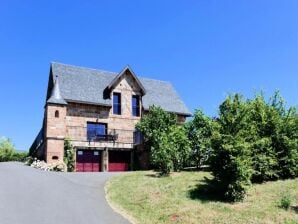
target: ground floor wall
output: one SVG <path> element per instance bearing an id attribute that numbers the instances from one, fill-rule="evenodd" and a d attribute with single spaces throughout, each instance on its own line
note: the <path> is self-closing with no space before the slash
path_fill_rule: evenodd
<path id="1" fill-rule="evenodd" d="M 134 150 L 132 149 L 105 148 L 87 148 L 75 147 L 75 172 L 98 172 L 102 171 L 104 172 L 111 171 L 109 172 L 122 171 L 126 171 L 133 170 L 134 164 L 134 160 L 133 158 L 134 154 Z"/>
<path id="2" fill-rule="evenodd" d="M 48 139 L 46 140 L 45 149 L 45 161 L 50 164 L 53 163 L 60 161 L 63 161 L 64 157 L 64 139 Z"/>

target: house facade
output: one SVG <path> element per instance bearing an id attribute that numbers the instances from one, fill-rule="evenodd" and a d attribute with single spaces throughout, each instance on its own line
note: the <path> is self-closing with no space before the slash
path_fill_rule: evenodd
<path id="1" fill-rule="evenodd" d="M 146 168 L 148 160 L 146 152 L 142 152 L 142 134 L 135 129 L 135 125 L 148 110 L 151 105 L 159 106 L 165 110 L 177 114 L 177 123 L 183 123 L 187 116 L 191 115 L 189 111 L 171 84 L 163 81 L 138 77 L 128 65 L 120 73 L 116 73 L 58 63 L 51 63 L 45 107 L 43 123 L 41 130 L 34 141 L 30 149 L 30 153 L 44 160 L 48 163 L 63 161 L 64 153 L 64 139 L 69 139 L 74 147 L 75 153 L 75 169 L 79 172 L 120 171 L 132 170 L 136 163 L 142 168 Z"/>

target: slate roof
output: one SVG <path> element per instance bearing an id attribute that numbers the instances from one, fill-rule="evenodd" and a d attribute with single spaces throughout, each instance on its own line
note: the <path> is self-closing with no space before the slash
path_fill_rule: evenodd
<path id="1" fill-rule="evenodd" d="M 51 65 L 51 69 L 48 89 L 47 98 L 48 99 L 52 90 L 56 76 L 59 77 L 60 91 L 62 97 L 68 102 L 77 102 L 102 105 L 108 106 L 112 106 L 112 103 L 110 99 L 105 99 L 104 95 L 104 91 L 106 88 L 119 73 L 111 72 L 76 66 L 53 62 Z M 173 86 L 169 82 L 145 78 L 138 76 L 139 81 L 141 82 L 147 93 L 142 97 L 144 110 L 148 110 L 151 105 L 159 106 L 167 111 L 190 116 L 191 114 L 188 109 L 175 90 Z"/>
<path id="2" fill-rule="evenodd" d="M 50 97 L 47 101 L 47 103 L 51 103 L 56 104 L 66 105 L 67 103 L 63 98 L 61 95 L 60 91 L 59 82 L 58 76 L 55 81 L 54 88 L 53 86 L 52 92 Z"/>

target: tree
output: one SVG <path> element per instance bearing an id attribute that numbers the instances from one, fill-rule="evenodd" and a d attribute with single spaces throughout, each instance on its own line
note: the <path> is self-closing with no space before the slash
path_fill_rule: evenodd
<path id="1" fill-rule="evenodd" d="M 214 130 L 211 143 L 213 149 L 210 161 L 210 167 L 217 185 L 220 190 L 226 197 L 228 199 L 232 201 L 239 201 L 243 199 L 250 184 L 250 180 L 252 172 L 251 167 L 251 158 L 249 146 L 246 140 L 247 135 L 246 131 L 247 119 L 247 105 L 241 96 L 237 94 L 228 97 L 220 106 L 219 118 L 217 120 L 217 130 Z"/>
<path id="2" fill-rule="evenodd" d="M 192 149 L 191 161 L 189 162 L 193 162 L 196 166 L 198 169 L 203 163 L 207 163 L 206 162 L 209 157 L 211 149 L 211 145 L 212 127 L 212 121 L 208 116 L 204 115 L 202 111 L 200 110 L 196 110 L 194 114 L 194 118 L 185 125 L 190 143 L 191 151 Z"/>
<path id="3" fill-rule="evenodd" d="M 263 94 L 258 94 L 251 100 L 244 100 L 239 94 L 231 95 L 220 105 L 219 116 L 216 121 L 217 127 L 213 132 L 211 141 L 212 153 L 210 165 L 215 179 L 222 191 L 228 199 L 235 201 L 243 200 L 247 188 L 251 182 L 260 182 L 285 178 L 294 178 L 298 176 L 298 120 L 297 109 L 293 107 L 286 109 L 283 99 L 277 91 L 270 100 L 266 101 Z"/>
<path id="4" fill-rule="evenodd" d="M 171 159 L 173 163 L 173 167 L 174 171 L 180 171 L 189 159 L 191 151 L 190 146 L 190 145 L 185 128 L 182 126 L 178 126 L 174 125 L 170 127 L 169 131 L 166 136 L 167 138 L 168 146 L 170 150 Z"/>
<path id="5" fill-rule="evenodd" d="M 67 171 L 69 172 L 73 172 L 75 167 L 74 150 L 74 149 L 69 139 L 65 139 L 64 144 L 64 163 L 65 163 L 67 167 Z"/>
<path id="6" fill-rule="evenodd" d="M 160 171 L 161 175 L 168 175 L 173 168 L 176 171 L 180 170 L 189 156 L 190 149 L 188 140 L 185 129 L 184 127 L 178 127 L 176 123 L 177 123 L 177 118 L 175 114 L 164 111 L 159 107 L 153 106 L 149 108 L 149 111 L 141 120 L 135 127 L 142 132 L 144 136 L 145 144 L 150 150 L 150 154 L 151 164 L 155 167 Z"/>
<path id="7" fill-rule="evenodd" d="M 13 153 L 14 155 L 15 148 L 12 142 L 8 138 L 2 137 L 0 140 L 0 162 L 9 161 L 13 158 Z"/>

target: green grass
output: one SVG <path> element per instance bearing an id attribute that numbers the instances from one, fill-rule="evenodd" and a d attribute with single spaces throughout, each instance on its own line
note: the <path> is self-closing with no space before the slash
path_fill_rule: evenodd
<path id="1" fill-rule="evenodd" d="M 280 201 L 284 192 L 288 192 L 292 195 L 294 205 L 298 205 L 298 179 L 265 183 L 252 186 L 245 201 L 240 203 L 229 203 L 218 200 L 215 196 L 204 194 L 202 190 L 198 191 L 198 187 L 203 188 L 204 177 L 212 178 L 210 174 L 206 172 L 189 172 L 173 173 L 170 177 L 158 178 L 154 172 L 148 171 L 141 171 L 137 172 L 133 172 L 114 177 L 108 184 L 106 188 L 107 193 L 107 197 L 111 204 L 130 216 L 137 223 L 143 224 L 164 223 L 181 223 L 185 224 L 202 223 L 226 223 L 230 224 L 237 223 L 260 223 L 264 224 L 268 223 L 277 223 L 298 224 L 298 214 L 292 209 L 287 211 L 279 207 Z"/>

